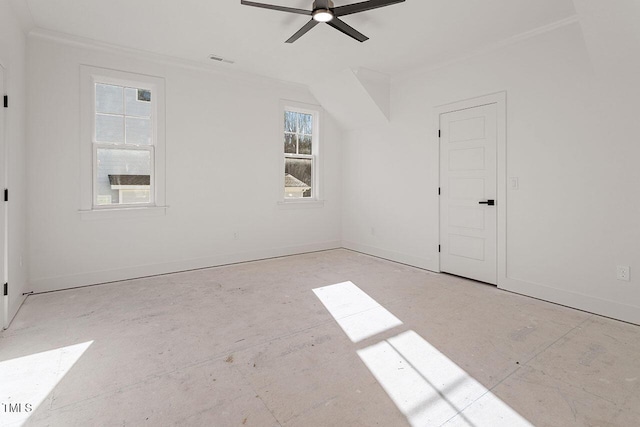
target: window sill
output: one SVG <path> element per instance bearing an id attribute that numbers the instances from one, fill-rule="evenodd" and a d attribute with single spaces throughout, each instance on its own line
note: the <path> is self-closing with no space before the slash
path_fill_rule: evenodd
<path id="1" fill-rule="evenodd" d="M 323 208 L 325 200 L 283 200 L 277 202 L 279 209 L 294 209 L 315 208 Z"/>
<path id="2" fill-rule="evenodd" d="M 78 212 L 83 220 L 117 219 L 118 218 L 130 218 L 149 217 L 162 216 L 166 215 L 166 210 L 169 206 L 146 206 L 144 207 L 134 207 L 112 208 L 85 210 L 79 210 Z"/>

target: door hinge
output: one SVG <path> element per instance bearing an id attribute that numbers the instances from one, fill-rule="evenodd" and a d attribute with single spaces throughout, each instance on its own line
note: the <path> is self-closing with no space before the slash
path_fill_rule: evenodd
<path id="1" fill-rule="evenodd" d="M 438 130 L 438 138 L 442 137 L 441 136 L 441 130 Z"/>
<path id="2" fill-rule="evenodd" d="M 438 195 L 441 195 L 441 189 L 439 186 L 438 191 Z"/>
<path id="3" fill-rule="evenodd" d="M 3 295 L 6 296 L 8 295 L 8 283 L 5 283 L 4 286 L 4 290 Z"/>
<path id="4" fill-rule="evenodd" d="M 438 245 L 438 252 L 441 252 L 441 245 Z"/>
<path id="5" fill-rule="evenodd" d="M 8 95 L 4 95 L 4 108 L 8 108 Z"/>
<path id="6" fill-rule="evenodd" d="M 8 190 L 6 187 L 4 190 L 4 201 L 7 202 L 8 202 Z"/>

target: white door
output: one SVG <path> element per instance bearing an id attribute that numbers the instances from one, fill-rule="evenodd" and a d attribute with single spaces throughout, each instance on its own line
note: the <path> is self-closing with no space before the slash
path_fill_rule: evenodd
<path id="1" fill-rule="evenodd" d="M 4 107 L 4 95 L 6 94 L 4 83 L 4 69 L 0 64 L 0 97 L 3 99 L 0 102 L 0 195 L 2 207 L 0 207 L 0 280 L 3 280 L 0 284 L 0 330 L 8 326 L 8 296 L 4 296 L 4 285 L 7 281 L 6 266 L 7 268 L 6 255 L 6 236 L 7 226 L 6 222 L 7 214 L 7 203 L 4 202 L 4 190 L 6 187 L 7 167 L 6 160 L 5 135 L 6 123 L 6 110 Z"/>
<path id="2" fill-rule="evenodd" d="M 447 113 L 440 115 L 440 256 L 440 270 L 445 272 L 497 285 L 497 214 L 496 205 L 501 200 L 496 200 L 497 188 L 497 104 L 490 104 Z"/>

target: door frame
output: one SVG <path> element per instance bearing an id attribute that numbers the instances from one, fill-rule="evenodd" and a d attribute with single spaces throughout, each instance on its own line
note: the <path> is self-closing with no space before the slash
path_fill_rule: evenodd
<path id="1" fill-rule="evenodd" d="M 497 173 L 496 177 L 497 193 L 496 206 L 497 236 L 497 257 L 496 276 L 498 288 L 502 288 L 507 277 L 506 235 L 507 223 L 507 178 L 506 174 L 507 168 L 507 117 L 506 112 L 507 92 L 504 91 L 439 105 L 434 108 L 434 129 L 439 130 L 436 135 L 437 147 L 437 177 L 438 187 L 441 186 L 440 178 L 441 152 L 439 132 L 440 128 L 440 115 L 490 104 L 496 104 L 496 121 L 497 139 L 496 143 L 497 157 Z M 441 244 L 441 226 L 442 220 L 440 212 L 440 197 L 438 197 L 438 243 Z M 440 272 L 441 255 L 438 251 L 438 271 Z"/>
<path id="2" fill-rule="evenodd" d="M 7 329 L 9 325 L 9 296 L 4 294 L 4 284 L 8 282 L 8 215 L 9 215 L 7 202 L 2 201 L 3 220 L 0 226 L 2 229 L 0 232 L 0 244 L 2 245 L 0 261 L 2 263 L 0 279 L 0 302 L 3 306 L 0 310 L 0 330 Z M 7 117 L 8 113 L 3 104 L 0 106 L 4 110 L 1 117 L 2 125 L 0 135 L 0 161 L 2 164 L 2 176 L 0 176 L 0 191 L 4 191 L 8 186 L 8 149 L 7 132 L 8 122 Z M 1 81 L 0 92 L 0 96 L 4 97 L 7 93 L 7 70 L 0 60 Z"/>

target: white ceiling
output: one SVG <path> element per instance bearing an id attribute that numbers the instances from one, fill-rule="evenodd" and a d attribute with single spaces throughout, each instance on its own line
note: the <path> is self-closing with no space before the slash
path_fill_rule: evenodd
<path id="1" fill-rule="evenodd" d="M 317 26 L 292 45 L 283 42 L 307 22 L 308 17 L 241 5 L 238 0 L 12 0 L 24 11 L 28 10 L 36 27 L 43 29 L 188 60 L 209 63 L 208 54 L 215 54 L 236 62 L 217 66 L 305 84 L 310 84 L 347 68 L 363 67 L 394 75 L 416 68 L 432 66 L 575 15 L 573 0 L 408 0 L 403 3 L 344 17 L 344 21 L 369 37 L 368 41 L 360 43 L 323 24 Z M 262 2 L 310 10 L 312 0 L 258 0 Z M 335 6 L 354 3 L 360 0 L 334 0 Z"/>

